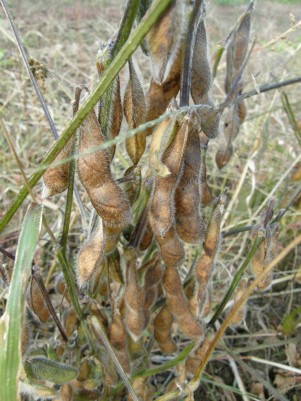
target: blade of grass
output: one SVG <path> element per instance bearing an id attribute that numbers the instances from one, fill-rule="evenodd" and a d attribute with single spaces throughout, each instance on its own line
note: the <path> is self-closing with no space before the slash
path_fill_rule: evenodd
<path id="1" fill-rule="evenodd" d="M 294 131 L 296 137 L 298 141 L 300 146 L 301 146 L 301 130 L 298 125 L 295 115 L 293 111 L 289 100 L 288 97 L 284 91 L 281 95 L 281 98 L 284 109 L 288 117 L 290 123 Z"/>
<path id="2" fill-rule="evenodd" d="M 108 88 L 120 70 L 139 45 L 142 40 L 172 0 L 155 0 L 145 16 L 131 35 L 126 43 L 118 53 L 107 69 L 106 72 L 95 89 L 85 103 L 81 107 L 77 113 L 65 128 L 56 143 L 50 149 L 40 165 L 41 169 L 30 177 L 29 182 L 31 188 L 39 181 L 47 167 L 46 166 L 52 163 L 60 151 L 64 147 L 80 125 L 91 111 L 98 101 Z M 15 200 L 0 222 L 0 232 L 2 232 L 16 212 L 28 194 L 27 188 L 23 187 L 17 196 Z"/>
<path id="3" fill-rule="evenodd" d="M 40 232 L 42 220 L 42 206 L 31 202 L 23 222 L 19 239 L 14 268 L 5 312 L 0 321 L 0 399 L 7 401 L 15 401 L 19 400 L 19 371 L 21 363 L 21 342 L 24 314 L 25 296 L 26 286 L 31 273 L 31 267 Z"/>

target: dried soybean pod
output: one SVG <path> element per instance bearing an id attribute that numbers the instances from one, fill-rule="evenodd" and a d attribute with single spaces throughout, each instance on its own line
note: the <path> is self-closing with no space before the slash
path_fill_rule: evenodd
<path id="1" fill-rule="evenodd" d="M 216 256 L 220 242 L 221 228 L 221 222 L 224 211 L 224 207 L 226 200 L 226 195 L 222 194 L 219 198 L 211 214 L 206 234 L 205 241 L 203 246 L 206 254 L 212 257 Z"/>
<path id="2" fill-rule="evenodd" d="M 125 180 L 121 185 L 122 188 L 128 197 L 129 201 L 132 206 L 137 199 L 138 199 L 140 192 L 142 182 L 141 169 L 139 166 L 130 166 L 125 172 L 123 176 L 124 180 Z"/>
<path id="3" fill-rule="evenodd" d="M 171 142 L 163 154 L 162 161 L 171 173 L 167 176 L 163 177 L 159 176 L 155 177 L 153 185 L 153 193 L 151 199 L 149 213 L 149 221 L 153 231 L 156 236 L 164 237 L 165 234 L 175 222 L 175 208 L 174 201 L 175 191 L 181 176 L 182 170 L 181 170 L 183 155 L 185 150 L 188 133 L 189 122 L 186 116 Z"/>
<path id="4" fill-rule="evenodd" d="M 181 281 L 179 274 L 177 270 L 174 266 L 168 266 L 167 264 L 163 277 L 163 284 L 166 295 L 167 303 L 168 306 L 175 317 L 182 331 L 188 338 L 195 339 L 200 339 L 203 334 L 203 330 L 201 326 L 191 313 L 187 299 L 184 293 Z"/>
<path id="5" fill-rule="evenodd" d="M 156 239 L 159 245 L 162 259 L 166 265 L 177 266 L 181 265 L 184 261 L 185 256 L 185 252 L 183 244 L 180 239 L 175 228 L 175 225 L 172 225 L 170 229 L 164 234 L 164 237 L 156 236 Z"/>
<path id="6" fill-rule="evenodd" d="M 72 307 L 71 307 L 67 309 L 66 310 L 63 315 L 64 326 L 67 337 L 70 337 L 74 332 L 79 321 L 78 322 L 78 317 L 76 312 L 74 308 Z"/>
<path id="7" fill-rule="evenodd" d="M 182 34 L 185 28 L 185 8 L 182 1 L 174 0 L 161 17 L 151 29 L 146 37 L 147 45 L 151 59 L 152 73 L 154 80 L 159 83 L 164 82 L 169 75 L 182 42 Z"/>
<path id="8" fill-rule="evenodd" d="M 207 38 L 205 22 L 203 15 L 198 25 L 193 53 L 192 65 L 191 88 L 191 94 L 195 104 L 202 104 L 204 98 L 206 98 L 211 88 L 211 80 L 212 82 L 210 63 L 209 65 L 208 51 Z"/>
<path id="9" fill-rule="evenodd" d="M 108 123 L 108 129 L 107 136 L 109 140 L 115 138 L 119 134 L 122 122 L 123 116 L 123 112 L 121 96 L 120 89 L 120 79 L 118 75 L 112 85 L 110 113 Z M 115 153 L 116 145 L 114 145 L 107 149 L 111 161 L 113 158 Z"/>
<path id="10" fill-rule="evenodd" d="M 144 320 L 145 318 L 144 327 L 146 328 L 149 322 L 151 313 L 151 308 L 157 300 L 158 294 L 158 288 L 162 278 L 162 270 L 161 265 L 159 260 L 157 262 L 150 266 L 147 271 L 144 278 L 144 290 L 145 294 L 144 303 L 143 310 L 144 308 Z"/>
<path id="11" fill-rule="evenodd" d="M 195 104 L 201 104 L 205 106 L 199 109 L 198 112 L 201 118 L 201 127 L 206 136 L 210 138 L 216 138 L 219 134 L 219 127 L 220 113 L 215 112 L 213 109 L 215 107 L 210 94 L 211 85 L 212 81 L 212 77 L 208 54 L 207 38 L 205 20 L 202 15 L 197 28 L 195 44 L 193 52 L 192 67 L 191 90 L 191 94 Z"/>
<path id="12" fill-rule="evenodd" d="M 163 163 L 162 163 L 161 159 L 163 144 L 164 137 L 171 137 L 177 130 L 178 126 L 176 122 L 176 118 L 169 117 L 158 123 L 153 133 L 150 145 L 149 154 L 149 161 L 150 169 L 153 174 L 157 176 L 163 176 L 161 177 L 167 176 L 170 172 L 167 166 Z M 171 104 L 169 110 L 171 111 L 175 109 Z"/>
<path id="13" fill-rule="evenodd" d="M 226 59 L 226 72 L 225 87 L 226 93 L 229 93 L 230 89 L 239 73 L 239 71 L 243 65 L 247 55 L 248 47 L 250 38 L 251 18 L 251 14 L 253 10 L 254 6 L 254 2 L 252 1 L 249 6 L 247 10 L 240 18 L 237 25 L 233 31 L 230 35 L 227 46 Z"/>
<path id="14" fill-rule="evenodd" d="M 30 281 L 30 284 L 27 290 L 26 297 L 27 302 L 30 308 L 42 323 L 46 323 L 50 316 L 50 312 L 44 297 L 35 279 L 32 277 Z"/>
<path id="15" fill-rule="evenodd" d="M 105 242 L 104 253 L 109 256 L 112 252 L 116 250 L 116 249 L 120 234 L 120 230 L 119 227 L 111 226 L 110 226 L 106 224 L 105 223 L 104 228 Z"/>
<path id="16" fill-rule="evenodd" d="M 144 122 L 146 117 L 146 104 L 144 92 L 138 76 L 133 64 L 132 60 L 129 60 L 129 79 L 124 96 L 124 113 L 129 126 L 131 129 L 136 128 Z M 126 146 L 127 152 L 131 159 L 134 165 L 137 165 L 144 152 L 146 145 L 146 132 L 140 132 L 133 136 L 126 139 Z"/>
<path id="17" fill-rule="evenodd" d="M 144 251 L 149 247 L 153 239 L 153 233 L 150 225 L 148 221 L 147 221 L 145 230 L 143 234 L 139 243 L 139 250 Z"/>
<path id="18" fill-rule="evenodd" d="M 162 307 L 159 313 L 156 317 L 154 321 L 154 337 L 158 345 L 162 352 L 169 354 L 177 352 L 177 346 L 173 339 L 171 334 L 173 321 L 173 316 L 168 307 L 166 305 Z"/>
<path id="19" fill-rule="evenodd" d="M 130 373 L 130 365 L 129 358 L 127 350 L 127 338 L 125 329 L 121 317 L 119 310 L 115 307 L 114 309 L 112 322 L 109 331 L 109 336 L 110 342 L 116 351 L 116 355 L 119 361 L 125 372 Z"/>
<path id="20" fill-rule="evenodd" d="M 207 149 L 209 140 L 206 136 L 205 140 L 205 135 L 201 133 L 200 135 L 201 151 L 201 172 L 200 170 L 201 178 L 201 186 L 200 190 L 201 194 L 201 206 L 205 206 L 209 204 L 213 199 L 213 197 L 209 186 L 207 180 L 206 158 Z"/>
<path id="21" fill-rule="evenodd" d="M 56 167 L 49 167 L 45 172 L 43 176 L 43 180 L 45 185 L 43 197 L 47 198 L 58 194 L 66 190 L 68 185 L 68 181 L 69 169 L 70 162 L 68 162 L 63 164 Z M 63 148 L 55 159 L 54 163 L 60 162 L 67 158 L 71 156 L 72 142 L 72 137 Z"/>
<path id="22" fill-rule="evenodd" d="M 145 377 L 139 377 L 135 379 L 134 379 L 132 383 L 132 386 L 135 393 L 140 401 L 148 401 L 153 399 L 154 392 L 152 386 L 148 381 L 149 379 Z M 133 399 L 129 393 L 127 396 L 127 401 L 133 401 Z"/>
<path id="23" fill-rule="evenodd" d="M 111 254 L 107 256 L 107 260 L 106 261 L 108 268 L 109 274 L 113 281 L 114 281 L 120 284 L 124 284 L 124 280 L 122 271 L 120 263 L 120 254 L 118 248 L 116 248 Z"/>
<path id="24" fill-rule="evenodd" d="M 191 301 L 196 316 L 201 316 L 207 296 L 207 290 L 212 272 L 220 241 L 220 227 L 226 199 L 225 194 L 220 196 L 220 197 L 211 214 L 203 247 L 204 249 L 204 254 L 197 260 L 195 267 L 196 286 L 194 295 Z M 196 298 L 198 305 L 198 309 L 195 309 L 196 302 L 194 298 Z"/>
<path id="25" fill-rule="evenodd" d="M 217 151 L 215 159 L 217 167 L 221 170 L 222 168 L 228 164 L 233 154 L 233 148 L 232 144 L 228 144 L 228 147 L 226 143 L 222 144 L 221 144 Z"/>
<path id="26" fill-rule="evenodd" d="M 200 211 L 200 201 L 201 197 L 200 190 L 201 181 L 200 172 L 200 166 L 201 162 L 200 153 L 200 141 L 194 116 L 192 114 L 189 130 L 186 148 L 184 157 L 183 174 L 180 182 L 177 188 L 175 197 L 176 209 L 176 226 L 179 236 L 184 242 L 191 243 L 198 243 L 202 241 L 204 237 L 205 229 L 204 223 Z"/>
<path id="27" fill-rule="evenodd" d="M 65 280 L 62 272 L 56 278 L 55 284 L 55 288 L 57 292 L 65 297 L 68 303 L 72 302 L 71 301 L 70 295 L 65 283 Z"/>
<path id="28" fill-rule="evenodd" d="M 186 373 L 187 373 L 189 377 L 195 374 L 209 347 L 215 335 L 211 332 L 209 332 L 204 339 L 199 347 L 189 355 L 186 361 L 185 368 L 186 366 Z"/>
<path id="29" fill-rule="evenodd" d="M 61 401 L 72 401 L 72 398 L 73 390 L 71 385 L 67 383 L 64 383 L 60 388 L 60 397 Z"/>
<path id="30" fill-rule="evenodd" d="M 180 89 L 181 76 L 182 54 L 181 48 L 175 59 L 172 67 L 168 76 L 162 84 L 157 83 L 154 79 L 152 79 L 150 85 L 146 98 L 147 109 L 146 116 L 146 122 L 154 120 L 160 117 L 166 110 L 172 99 L 176 98 L 177 95 Z M 150 135 L 154 129 L 150 128 L 146 130 L 146 135 Z"/>
<path id="31" fill-rule="evenodd" d="M 128 333 L 135 342 L 139 340 L 141 336 L 144 326 L 143 303 L 141 300 L 141 290 L 139 286 L 136 268 L 136 259 L 128 262 L 127 271 L 126 283 L 125 288 L 125 322 Z"/>
<path id="32" fill-rule="evenodd" d="M 80 287 L 85 286 L 89 280 L 100 264 L 104 255 L 105 243 L 106 241 L 104 233 L 103 223 L 100 218 L 96 227 L 92 233 L 91 237 L 85 242 L 79 252 L 77 259 L 77 280 Z"/>
<path id="33" fill-rule="evenodd" d="M 93 153 L 78 159 L 77 164 L 79 177 L 90 198 L 91 202 L 97 213 L 103 219 L 104 224 L 108 224 L 113 226 L 117 226 L 121 229 L 125 227 L 130 219 L 131 214 L 129 202 L 125 194 L 112 178 L 109 159 L 105 150 L 98 150 Z M 81 125 L 79 135 L 79 153 L 83 153 L 91 151 L 92 149 L 101 145 L 105 142 L 94 110 Z"/>

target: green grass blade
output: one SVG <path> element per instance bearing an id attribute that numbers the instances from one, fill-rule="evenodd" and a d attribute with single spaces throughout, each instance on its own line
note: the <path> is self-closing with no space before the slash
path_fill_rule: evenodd
<path id="1" fill-rule="evenodd" d="M 13 401 L 19 400 L 18 381 L 19 371 L 21 363 L 21 339 L 24 311 L 26 285 L 31 274 L 32 261 L 34 256 L 39 237 L 42 220 L 42 206 L 34 203 L 31 203 L 25 216 L 20 234 L 13 273 L 5 312 L 0 321 L 0 400 Z"/>

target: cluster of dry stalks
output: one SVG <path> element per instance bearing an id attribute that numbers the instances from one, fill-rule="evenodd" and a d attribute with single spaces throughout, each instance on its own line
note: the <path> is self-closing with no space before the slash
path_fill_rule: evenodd
<path id="1" fill-rule="evenodd" d="M 225 101 L 217 109 L 211 96 L 212 74 L 207 42 L 205 2 L 196 1 L 191 5 L 179 0 L 172 2 L 165 13 L 149 32 L 143 44 L 144 51 L 149 55 L 152 75 L 146 95 L 134 59 L 127 60 L 128 80 L 122 93 L 120 76 L 116 78 L 98 106 L 83 122 L 75 138 L 70 140 L 57 157 L 56 162 L 62 161 L 75 153 L 84 154 L 76 160 L 76 173 L 86 193 L 85 199 L 91 207 L 91 218 L 86 240 L 78 251 L 75 271 L 80 303 L 88 317 L 90 336 L 97 352 L 90 353 L 85 328 L 75 309 L 63 275 L 57 277 L 56 292 L 62 295 L 61 307 L 63 324 L 56 318 L 60 333 L 48 347 L 54 351 L 53 360 L 64 362 L 71 353 L 79 369 L 77 376 L 67 384 L 48 373 L 55 368 L 50 360 L 43 365 L 43 358 L 31 356 L 27 364 L 27 374 L 39 381 L 53 376 L 57 384 L 65 383 L 60 388 L 60 400 L 83 399 L 119 399 L 125 394 L 112 352 L 125 373 L 130 379 L 138 400 L 152 400 L 156 390 L 150 377 L 137 374 L 151 368 L 151 354 L 159 350 L 164 354 L 177 354 L 179 336 L 195 341 L 195 347 L 184 362 L 178 364 L 166 391 L 176 389 L 195 373 L 210 343 L 211 334 L 207 331 L 205 319 L 211 312 L 210 293 L 210 281 L 221 239 L 221 222 L 226 201 L 226 193 L 220 194 L 214 199 L 207 181 L 206 156 L 209 142 L 221 134 L 225 137 L 216 154 L 216 165 L 221 169 L 228 163 L 233 153 L 233 143 L 246 116 L 245 101 L 235 102 L 235 98 L 243 91 L 243 73 L 249 57 L 250 31 L 253 1 L 226 39 L 226 58 Z M 167 112 L 167 116 L 153 128 L 147 128 L 126 139 L 126 149 L 132 165 L 119 180 L 114 176 L 115 146 L 99 151 L 99 147 L 119 134 L 124 116 L 130 130 L 157 118 Z M 253 268 L 256 275 L 260 274 L 270 259 L 271 241 L 277 231 L 276 225 L 271 223 L 273 205 L 269 205 L 254 233 L 255 237 L 264 230 L 264 238 L 253 260 Z M 27 292 L 28 307 L 43 323 L 56 314 L 45 294 L 41 277 L 35 272 Z M 60 194 L 67 189 L 70 177 L 70 162 L 48 168 L 44 175 L 44 198 Z M 189 244 L 196 244 L 201 250 L 184 283 L 181 274 Z M 113 54 L 114 40 L 98 52 L 97 69 L 101 77 Z M 189 106 L 189 95 L 197 106 L 184 113 L 178 111 L 177 94 L 180 98 L 180 106 Z M 23 353 L 28 353 L 29 334 L 28 324 L 24 332 Z M 205 222 L 202 215 L 205 207 L 213 208 L 209 220 Z M 47 398 L 46 389 L 36 387 L 37 398 Z M 76 104 L 83 91 L 85 100 L 89 91 L 82 86 L 77 91 Z M 233 317 L 232 323 L 237 325 L 244 315 L 243 311 Z M 142 155 L 147 152 L 148 166 L 141 166 Z M 270 281 L 268 277 L 259 287 L 266 288 Z M 223 127 L 219 126 L 224 109 Z M 110 351 L 104 338 L 109 339 Z M 244 290 L 244 282 L 238 292 Z M 65 372 L 62 364 L 60 372 Z"/>

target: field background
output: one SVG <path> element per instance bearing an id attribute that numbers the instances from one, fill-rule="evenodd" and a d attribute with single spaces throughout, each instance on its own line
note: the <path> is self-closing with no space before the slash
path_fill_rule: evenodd
<path id="1" fill-rule="evenodd" d="M 73 86 L 84 83 L 91 89 L 95 87 L 97 80 L 95 61 L 99 45 L 106 42 L 116 32 L 122 13 L 124 2 L 115 0 L 55 1 L 8 1 L 29 56 L 45 64 L 49 71 L 45 86 L 44 95 L 59 133 L 70 119 Z M 300 145 L 282 107 L 280 90 L 251 98 L 247 101 L 248 115 L 235 145 L 235 154 L 228 166 L 219 173 L 214 161 L 215 153 L 220 139 L 211 142 L 208 153 L 209 181 L 216 197 L 225 187 L 229 187 L 229 201 L 234 198 L 223 229 L 228 230 L 238 225 L 248 225 L 254 221 L 267 196 L 272 192 L 276 197 L 276 209 L 284 207 L 300 184 L 292 180 L 295 160 L 300 154 Z M 254 355 L 265 362 L 250 362 L 251 366 L 282 391 L 286 391 L 291 400 L 301 400 L 300 376 L 272 365 L 276 362 L 301 369 L 301 352 L 295 332 L 288 336 L 282 333 L 283 318 L 301 304 L 301 252 L 295 251 L 274 271 L 273 286 L 264 293 L 256 292 L 249 300 L 245 323 L 226 332 L 225 340 L 233 353 L 247 357 Z M 27 176 L 32 173 L 53 141 L 50 130 L 31 86 L 4 16 L 0 13 L 0 113 L 6 124 Z M 258 0 L 253 20 L 252 37 L 256 39 L 256 45 L 245 75 L 245 92 L 265 82 L 285 80 L 301 75 L 301 31 L 300 26 L 283 37 L 280 36 L 301 19 L 301 0 L 281 1 Z M 250 243 L 250 233 L 242 234 L 224 240 L 213 279 L 213 306 L 220 301 L 237 268 L 244 259 Z M 211 55 L 226 37 L 245 7 L 246 1 L 215 0 L 209 2 L 207 25 Z M 0 199 L 1 216 L 22 186 L 22 177 L 2 134 L 0 140 Z M 240 375 L 249 391 L 261 397 L 264 392 L 256 377 L 240 368 L 239 375 L 223 363 L 223 355 L 209 363 L 207 371 L 213 377 L 235 388 Z M 301 203 L 290 210 L 281 222 L 278 247 L 275 252 L 279 253 L 301 230 Z M 21 223 L 26 206 L 26 201 L 0 238 L 0 245 L 14 254 Z M 57 267 L 53 265 L 53 256 L 49 246 L 49 239 L 45 235 L 43 248 L 40 252 L 40 267 L 48 285 L 48 291 L 52 291 Z M 59 236 L 62 220 L 63 196 L 49 201 L 47 214 L 55 234 Z M 283 88 L 289 98 L 297 119 L 301 120 L 301 96 L 300 85 Z M 83 233 L 77 214 L 74 210 L 71 234 L 74 242 L 70 252 L 71 258 L 78 249 Z M 223 57 L 214 86 L 214 99 L 218 104 L 224 97 L 223 83 L 225 72 L 225 61 Z M 149 62 L 139 49 L 135 58 L 145 82 L 145 91 L 149 80 Z M 115 170 L 129 166 L 129 160 L 120 144 Z M 207 399 L 222 399 L 211 389 Z M 197 251 L 192 247 L 187 267 Z M 3 306 L 5 291 L 0 296 L 0 311 Z M 126 83 L 126 72 L 122 71 L 122 83 Z M 225 399 L 233 399 L 225 389 Z M 208 394 L 208 386 L 204 385 L 203 390 Z M 42 188 L 38 184 L 37 193 Z"/>

